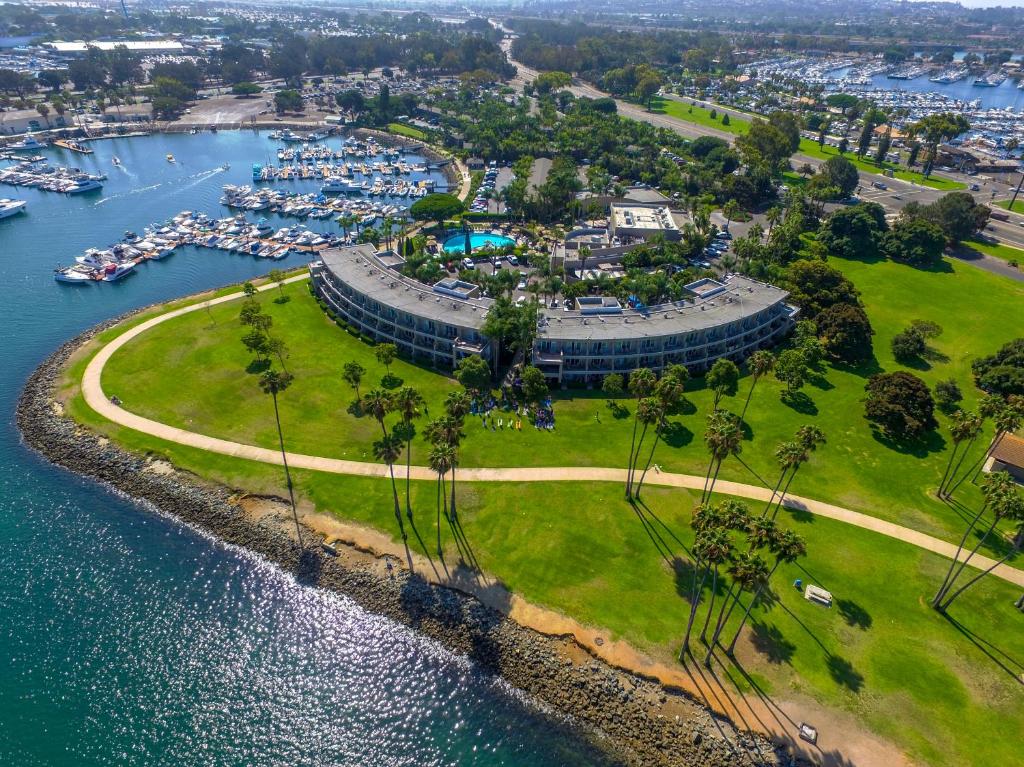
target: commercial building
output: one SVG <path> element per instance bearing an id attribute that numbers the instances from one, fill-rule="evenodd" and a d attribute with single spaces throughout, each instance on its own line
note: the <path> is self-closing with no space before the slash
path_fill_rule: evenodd
<path id="1" fill-rule="evenodd" d="M 403 276 L 380 258 L 371 244 L 324 250 L 310 268 L 315 292 L 335 315 L 376 341 L 394 343 L 404 356 L 442 368 L 453 368 L 462 357 L 475 354 L 493 360 L 493 345 L 482 333 L 483 319 L 493 301 L 478 297 L 476 286 L 451 279 L 429 286 Z"/>
<path id="2" fill-rule="evenodd" d="M 105 52 L 113 51 L 116 47 L 123 46 L 130 52 L 139 55 L 181 55 L 184 51 L 183 43 L 172 40 L 134 40 L 132 41 L 92 41 L 88 42 L 76 41 L 72 42 L 58 41 L 46 43 L 46 47 L 60 55 L 69 58 L 85 56 L 89 48 L 96 48 Z"/>
<path id="3" fill-rule="evenodd" d="M 681 231 L 670 208 L 664 204 L 616 203 L 609 206 L 609 233 L 613 238 L 617 237 L 624 242 L 640 239 L 646 240 L 657 234 L 661 234 L 668 240 L 681 240 Z"/>
<path id="4" fill-rule="evenodd" d="M 533 363 L 555 382 L 597 384 L 607 373 L 628 373 L 642 366 L 656 371 L 680 363 L 697 372 L 705 371 L 719 357 L 740 362 L 755 350 L 775 345 L 792 327 L 798 310 L 784 303 L 788 294 L 782 289 L 739 275 L 728 275 L 721 280 L 703 279 L 687 285 L 690 298 L 653 307 L 630 308 L 609 297 L 583 297 L 572 311 L 541 308 L 532 355 Z M 314 289 L 333 314 L 375 340 L 395 343 L 404 355 L 441 367 L 452 367 L 463 357 L 475 353 L 493 362 L 497 350 L 481 331 L 493 301 L 478 294 L 476 286 L 447 278 L 430 287 L 403 276 L 368 244 L 327 250 L 310 266 Z"/>

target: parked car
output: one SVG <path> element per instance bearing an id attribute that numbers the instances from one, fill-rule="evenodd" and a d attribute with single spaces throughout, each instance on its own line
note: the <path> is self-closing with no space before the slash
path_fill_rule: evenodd
<path id="1" fill-rule="evenodd" d="M 518 266 L 519 263 L 517 257 L 514 255 L 508 255 L 507 258 L 508 263 L 512 266 Z"/>
<path id="2" fill-rule="evenodd" d="M 723 240 L 732 240 L 732 235 L 729 231 L 725 230 L 721 230 L 715 234 L 715 238 Z"/>
<path id="3" fill-rule="evenodd" d="M 475 262 L 470 257 L 463 258 L 461 263 L 464 269 L 470 270 L 475 268 Z"/>
<path id="4" fill-rule="evenodd" d="M 876 181 L 872 183 L 872 186 L 878 189 L 883 190 L 887 190 L 888 188 L 886 184 L 885 183 Z"/>

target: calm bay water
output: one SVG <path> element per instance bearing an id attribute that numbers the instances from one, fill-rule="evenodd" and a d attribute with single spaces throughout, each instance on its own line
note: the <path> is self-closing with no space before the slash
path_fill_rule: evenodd
<path id="1" fill-rule="evenodd" d="M 94 143 L 95 154 L 85 157 L 48 149 L 51 161 L 109 174 L 101 193 L 75 197 L 0 186 L 0 196 L 27 198 L 29 214 L 0 221 L 0 290 L 6 356 L 0 371 L 0 537 L 0 765 L 590 765 L 601 761 L 577 741 L 557 734 L 543 716 L 500 683 L 478 674 L 470 663 L 340 598 L 303 588 L 275 569 L 46 463 L 20 444 L 13 413 L 18 392 L 33 368 L 64 340 L 98 322 L 135 307 L 252 277 L 277 265 L 237 255 L 186 249 L 116 284 L 61 286 L 52 281 L 52 269 L 90 247 L 107 246 L 124 233 L 188 209 L 226 216 L 217 203 L 223 183 L 248 183 L 251 163 L 266 160 L 271 141 L 248 132 L 121 139 Z M 291 255 L 284 266 L 302 264 L 303 256 Z M 123 172 L 110 163 L 114 153 L 123 161 Z M 324 231 L 332 225 L 316 221 L 309 227 Z M 163 159 L 170 151 L 179 161 L 172 166 Z"/>

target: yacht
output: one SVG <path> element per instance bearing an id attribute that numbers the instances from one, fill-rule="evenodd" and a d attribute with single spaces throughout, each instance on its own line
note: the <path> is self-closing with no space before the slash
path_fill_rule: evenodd
<path id="1" fill-rule="evenodd" d="M 37 140 L 33 135 L 28 135 L 19 142 L 13 144 L 7 145 L 7 149 L 20 150 L 40 149 L 46 147 L 46 144 Z"/>
<path id="2" fill-rule="evenodd" d="M 60 282 L 75 284 L 87 284 L 97 279 L 97 274 L 95 270 L 87 266 L 80 264 L 67 267 L 59 267 L 54 270 L 54 279 Z"/>
<path id="3" fill-rule="evenodd" d="M 0 219 L 15 215 L 26 209 L 27 202 L 23 200 L 10 199 L 6 198 L 0 198 Z"/>
<path id="4" fill-rule="evenodd" d="M 109 282 L 117 281 L 121 279 L 134 271 L 135 264 L 130 262 L 123 262 L 121 263 L 110 263 L 106 265 L 102 271 L 102 280 Z"/>
<path id="5" fill-rule="evenodd" d="M 95 178 L 88 176 L 80 176 L 73 179 L 73 183 L 64 189 L 66 194 L 78 194 L 91 191 L 102 188 L 103 185 Z"/>

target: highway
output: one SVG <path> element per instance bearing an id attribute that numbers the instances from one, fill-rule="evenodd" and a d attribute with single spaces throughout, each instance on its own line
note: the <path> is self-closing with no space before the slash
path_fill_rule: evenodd
<path id="1" fill-rule="evenodd" d="M 945 192 L 902 180 L 860 171 L 862 187 L 858 195 L 863 199 L 880 203 L 888 212 L 896 213 L 912 200 L 926 205 L 942 196 Z M 640 106 L 615 98 L 619 115 L 673 131 L 687 138 L 706 136 L 718 137 L 731 143 L 736 137 L 731 133 L 665 115 L 652 113 Z M 991 220 L 985 232 L 989 237 L 1018 248 L 1024 248 L 1024 216 L 1010 212 L 1008 221 Z M 941 174 L 969 186 L 976 183 L 982 188 L 973 194 L 979 202 L 989 202 L 993 199 L 1006 199 L 1012 194 L 1014 188 L 1002 182 L 954 173 Z M 538 75 L 537 71 L 515 60 L 511 54 L 511 40 L 507 38 L 500 44 L 517 73 L 509 84 L 519 92 Z M 1020 279 L 1024 277 L 1019 271 L 1005 266 L 1005 262 L 989 257 L 971 262 L 989 270 Z M 568 89 L 575 95 L 590 98 L 611 98 L 610 94 L 602 91 L 589 84 L 576 80 Z M 820 165 L 821 160 L 797 153 L 792 158 L 796 165 L 808 163 L 813 167 Z M 715 105 L 720 110 L 742 119 L 749 119 L 749 115 Z M 874 183 L 885 184 L 885 190 L 875 187 Z M 680 101 L 686 101 L 675 96 L 670 97 Z M 499 24 L 492 20 L 492 24 L 500 28 Z"/>

